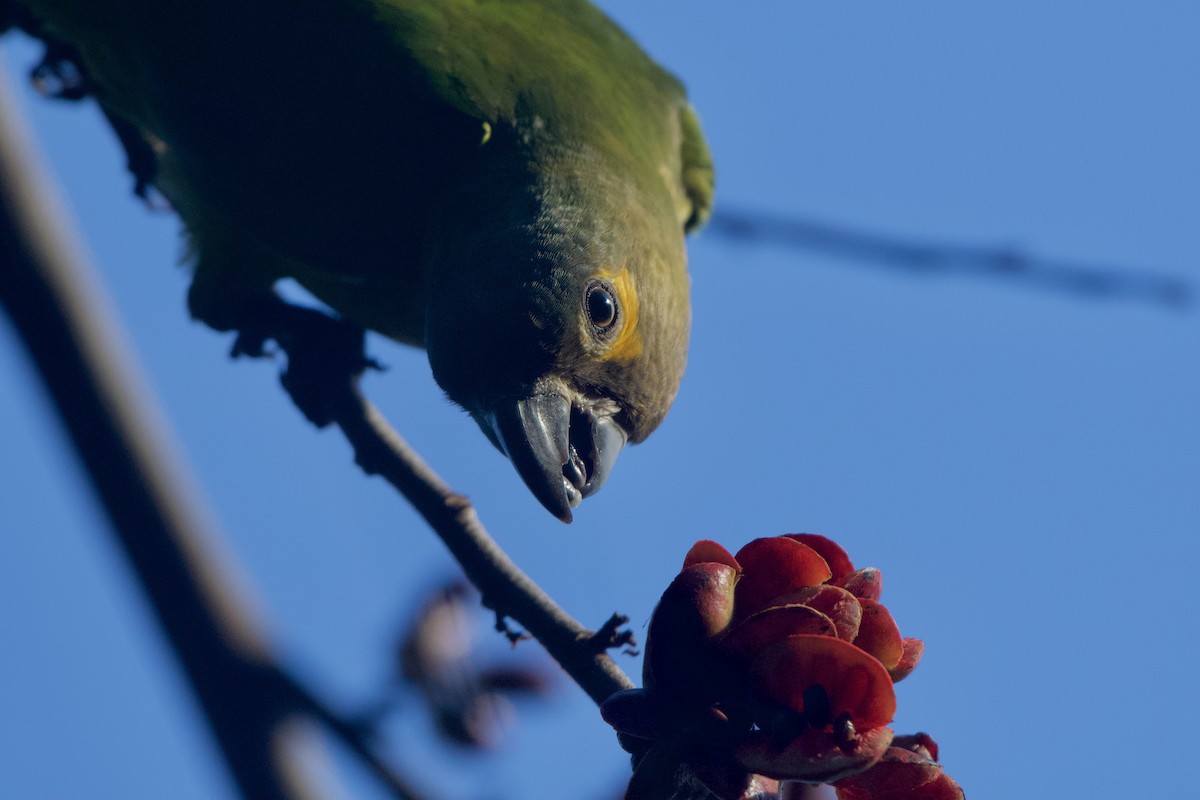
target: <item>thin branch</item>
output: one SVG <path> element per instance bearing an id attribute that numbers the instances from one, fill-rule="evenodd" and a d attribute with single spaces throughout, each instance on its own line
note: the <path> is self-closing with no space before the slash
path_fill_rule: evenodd
<path id="1" fill-rule="evenodd" d="M 715 214 L 709 224 L 711 233 L 736 241 L 801 248 L 829 253 L 844 258 L 872 262 L 918 274 L 948 274 L 1005 279 L 1088 298 L 1139 300 L 1178 310 L 1189 308 L 1195 300 L 1195 287 L 1183 277 L 1137 269 L 1050 259 L 1011 248 L 935 243 L 894 236 L 817 221 L 738 210 L 722 210 Z"/>
<path id="2" fill-rule="evenodd" d="M 594 633 L 572 618 L 511 561 L 485 529 L 467 498 L 454 492 L 387 422 L 379 411 L 361 395 L 354 383 L 347 381 L 330 400 L 334 419 L 356 452 L 356 462 L 369 474 L 378 474 L 399 490 L 437 533 L 483 597 L 484 605 L 519 623 L 534 636 L 586 693 L 598 704 L 617 691 L 633 687 L 633 683 L 594 641 Z"/>

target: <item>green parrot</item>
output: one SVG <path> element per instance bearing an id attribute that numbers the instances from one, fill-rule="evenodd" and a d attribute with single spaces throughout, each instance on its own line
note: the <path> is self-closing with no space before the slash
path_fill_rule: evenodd
<path id="1" fill-rule="evenodd" d="M 292 278 L 351 324 L 426 349 L 434 377 L 447 396 L 470 414 L 547 510 L 567 523 L 579 502 L 604 484 L 623 445 L 642 441 L 660 424 L 674 400 L 684 369 L 691 318 L 684 235 L 707 219 L 713 196 L 712 160 L 683 87 L 586 0 L 19 0 L 50 36 L 72 47 L 105 114 L 152 155 L 154 183 L 186 224 L 193 277 L 187 300 L 192 315 L 217 330 L 252 331 L 278 280 Z"/>

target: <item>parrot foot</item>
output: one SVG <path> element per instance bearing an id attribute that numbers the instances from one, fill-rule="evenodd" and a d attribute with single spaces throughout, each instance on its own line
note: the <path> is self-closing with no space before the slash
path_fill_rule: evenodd
<path id="1" fill-rule="evenodd" d="M 354 388 L 365 369 L 383 369 L 379 363 L 365 354 L 365 330 L 315 309 L 294 305 L 272 296 L 252 304 L 246 311 L 230 354 L 234 358 L 245 356 L 255 358 L 274 357 L 267 341 L 274 341 L 286 356 L 287 364 L 280 376 L 281 383 L 303 415 L 319 429 L 334 421 L 335 398 L 348 387 Z"/>

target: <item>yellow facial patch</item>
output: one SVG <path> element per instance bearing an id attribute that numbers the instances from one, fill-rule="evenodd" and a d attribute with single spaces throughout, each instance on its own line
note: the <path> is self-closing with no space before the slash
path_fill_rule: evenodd
<path id="1" fill-rule="evenodd" d="M 643 345 L 638 330 L 639 300 L 633 277 L 627 267 L 622 267 L 619 272 L 603 274 L 601 277 L 608 281 L 616 296 L 620 318 L 620 328 L 611 342 L 607 351 L 599 357 L 601 361 L 630 362 L 642 353 Z"/>

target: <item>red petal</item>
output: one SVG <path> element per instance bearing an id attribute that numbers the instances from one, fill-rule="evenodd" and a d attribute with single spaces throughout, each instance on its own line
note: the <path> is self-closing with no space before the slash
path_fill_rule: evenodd
<path id="1" fill-rule="evenodd" d="M 915 668 L 919 662 L 924 651 L 924 645 L 922 640 L 913 638 L 904 638 L 902 642 L 903 652 L 899 662 L 889 670 L 893 683 L 897 682 L 908 676 Z M 936 759 L 936 752 L 933 757 Z"/>
<path id="2" fill-rule="evenodd" d="M 685 558 L 683 567 L 685 568 L 701 563 L 718 563 L 726 565 L 741 573 L 741 567 L 732 554 L 720 544 L 711 540 L 699 540 L 691 548 Z"/>
<path id="3" fill-rule="evenodd" d="M 751 616 L 730 630 L 722 641 L 722 647 L 739 654 L 752 656 L 759 650 L 791 635 L 806 634 L 837 637 L 837 629 L 833 621 L 826 615 L 807 605 L 784 605 L 766 609 Z"/>
<path id="4" fill-rule="evenodd" d="M 651 619 L 651 627 L 657 619 L 660 625 L 670 624 L 676 628 L 695 626 L 707 636 L 711 636 L 725 629 L 732 616 L 737 573 L 727 565 L 711 562 L 705 562 L 688 567 L 678 575 L 664 593 Z"/>
<path id="5" fill-rule="evenodd" d="M 735 584 L 738 576 L 734 569 L 724 564 L 705 562 L 685 568 L 665 591 L 650 619 L 643 672 L 643 683 L 646 688 L 662 688 L 672 693 L 688 694 L 703 690 L 704 682 L 714 677 L 705 673 L 718 667 L 713 661 L 713 638 L 727 627 L 732 616 Z"/>
<path id="6" fill-rule="evenodd" d="M 739 550 L 735 558 L 742 566 L 744 574 L 737 588 L 735 612 L 740 620 L 775 604 L 776 597 L 803 587 L 819 585 L 828 580 L 832 574 L 827 563 L 816 551 L 806 545 L 786 537 L 769 537 L 754 540 Z"/>
<path id="7" fill-rule="evenodd" d="M 842 586 L 859 598 L 873 600 L 878 600 L 882 590 L 882 572 L 875 568 L 864 568 L 851 573 L 836 581 L 837 585 Z"/>
<path id="8" fill-rule="evenodd" d="M 859 600 L 846 590 L 840 587 L 825 584 L 820 586 L 802 588 L 781 596 L 776 600 L 779 605 L 803 604 L 813 608 L 829 617 L 835 624 L 839 638 L 852 642 L 858 633 L 863 611 Z"/>
<path id="9" fill-rule="evenodd" d="M 938 764 L 908 750 L 890 746 L 879 762 L 866 771 L 838 781 L 836 787 L 838 800 L 963 800 L 964 795 L 960 787 L 944 773 Z"/>
<path id="10" fill-rule="evenodd" d="M 761 696 L 798 712 L 804 710 L 804 693 L 811 686 L 820 685 L 827 691 L 832 718 L 847 714 L 860 735 L 872 729 L 889 723 L 894 716 L 896 705 L 892 681 L 879 661 L 862 650 L 839 639 L 825 636 L 797 635 L 783 640 L 763 650 L 755 659 L 751 668 L 752 687 Z"/>
<path id="11" fill-rule="evenodd" d="M 830 782 L 862 771 L 878 760 L 887 750 L 892 737 L 891 728 L 878 727 L 857 736 L 852 746 L 847 750 L 837 744 L 831 732 L 809 729 L 792 739 L 781 743 L 765 732 L 753 732 L 734 752 L 735 759 L 747 770 L 781 780 L 801 780 L 811 782 Z"/>
<path id="12" fill-rule="evenodd" d="M 892 746 L 908 750 L 936 762 L 939 754 L 938 746 L 929 734 L 922 732 L 916 734 L 897 736 L 893 739 Z"/>
<path id="13" fill-rule="evenodd" d="M 833 580 L 838 580 L 852 572 L 854 568 L 851 560 L 842 547 L 832 540 L 822 535 L 810 533 L 797 533 L 793 534 L 786 534 L 786 537 L 800 542 L 812 548 L 825 559 L 831 570 Z"/>
<path id="14" fill-rule="evenodd" d="M 898 627 L 885 607 L 873 600 L 860 600 L 863 614 L 858 634 L 853 643 L 874 656 L 888 669 L 895 668 L 899 663 L 903 654 L 903 646 Z"/>

